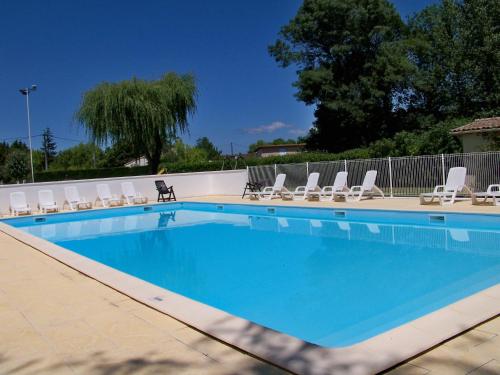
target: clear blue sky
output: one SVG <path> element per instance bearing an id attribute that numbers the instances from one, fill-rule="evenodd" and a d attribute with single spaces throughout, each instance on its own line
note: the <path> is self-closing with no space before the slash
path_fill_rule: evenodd
<path id="1" fill-rule="evenodd" d="M 230 0 L 138 1 L 99 1 L 95 0 L 63 1 L 30 1 L 0 1 L 0 140 L 27 136 L 25 101 L 17 89 L 36 83 L 40 89 L 31 96 L 31 107 L 33 134 L 40 134 L 43 128 L 50 127 L 58 137 L 86 141 L 86 135 L 73 121 L 73 114 L 78 107 L 83 92 L 103 81 L 118 81 L 135 76 L 153 80 L 168 71 L 195 73 L 199 90 L 198 109 L 190 124 L 190 135 L 183 138 L 193 144 L 198 137 L 207 136 L 225 152 L 229 152 L 229 144 L 233 141 L 236 152 L 245 152 L 249 143 L 259 139 L 271 140 L 278 137 L 294 138 L 305 133 L 313 121 L 313 109 L 295 100 L 292 83 L 295 79 L 295 69 L 280 69 L 267 52 L 267 46 L 275 40 L 279 29 L 296 13 L 301 0 L 256 0 L 248 2 Z M 437 0 L 396 0 L 396 7 L 404 17 Z M 63 148 L 73 145 L 73 141 L 57 139 L 58 147 Z M 40 138 L 34 138 L 34 146 L 39 147 Z"/>

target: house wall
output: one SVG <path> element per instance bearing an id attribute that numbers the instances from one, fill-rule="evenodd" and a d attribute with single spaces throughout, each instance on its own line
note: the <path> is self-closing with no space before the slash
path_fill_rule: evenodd
<path id="1" fill-rule="evenodd" d="M 0 185 L 0 215 L 8 214 L 9 208 L 10 193 L 16 191 L 24 191 L 33 210 L 37 210 L 38 198 L 37 194 L 38 190 L 47 189 L 53 190 L 57 202 L 61 207 L 65 200 L 64 191 L 65 186 L 74 185 L 78 188 L 80 195 L 90 201 L 95 202 L 97 196 L 96 187 L 97 183 L 108 183 L 113 194 L 121 195 L 121 182 L 132 181 L 136 190 L 152 201 L 156 201 L 157 195 L 154 180 L 164 180 L 168 186 L 173 185 L 177 198 L 192 197 L 210 195 L 241 195 L 248 178 L 246 170 L 239 170 L 204 172 L 141 176 L 83 180 L 20 184 Z"/>
<path id="2" fill-rule="evenodd" d="M 469 134 L 464 134 L 459 137 L 461 141 L 463 146 L 463 150 L 465 153 L 472 152 L 479 152 L 484 151 L 490 141 L 482 135 L 478 133 L 471 133 Z"/>

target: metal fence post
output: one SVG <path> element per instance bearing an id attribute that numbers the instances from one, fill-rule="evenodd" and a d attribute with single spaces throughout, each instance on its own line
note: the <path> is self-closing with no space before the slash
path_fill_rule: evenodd
<path id="1" fill-rule="evenodd" d="M 345 158 L 344 163 L 344 169 L 346 173 L 347 171 L 347 161 Z"/>
<path id="2" fill-rule="evenodd" d="M 391 158 L 389 155 L 388 159 L 389 169 L 389 173 L 390 191 L 390 197 L 393 198 L 393 184 L 392 171 L 392 167 Z"/>
<path id="3" fill-rule="evenodd" d="M 277 164 L 274 164 L 274 168 L 275 180 L 277 176 Z"/>
<path id="4" fill-rule="evenodd" d="M 308 178 L 309 174 L 309 162 L 306 162 L 306 178 Z"/>
<path id="5" fill-rule="evenodd" d="M 445 169 L 445 165 L 444 154 L 441 154 L 442 173 L 442 184 L 445 185 L 446 183 Z"/>

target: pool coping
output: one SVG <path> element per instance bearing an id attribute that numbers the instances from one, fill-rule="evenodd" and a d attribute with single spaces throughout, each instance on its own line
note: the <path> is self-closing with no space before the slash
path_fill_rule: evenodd
<path id="1" fill-rule="evenodd" d="M 410 322 L 348 347 L 334 348 L 324 348 L 259 325 L 154 285 L 73 252 L 69 250 L 0 222 L 0 231 L 90 277 L 136 300 L 176 319 L 219 340 L 287 370 L 302 374 L 371 374 L 386 370 L 417 355 L 454 336 L 500 314 L 500 284 L 488 288 Z"/>

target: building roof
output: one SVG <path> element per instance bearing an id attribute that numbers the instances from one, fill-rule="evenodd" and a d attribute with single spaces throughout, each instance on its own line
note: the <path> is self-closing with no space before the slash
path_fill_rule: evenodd
<path id="1" fill-rule="evenodd" d="M 498 130 L 500 131 L 500 117 L 493 117 L 487 118 L 477 119 L 470 123 L 457 128 L 451 130 L 451 134 L 457 135 L 461 134 L 474 133 L 486 132 Z"/>
<path id="2" fill-rule="evenodd" d="M 262 149 L 284 148 L 292 147 L 301 148 L 305 147 L 306 144 L 304 143 L 294 143 L 290 144 L 269 144 L 261 145 L 255 149 L 255 152 Z"/>

